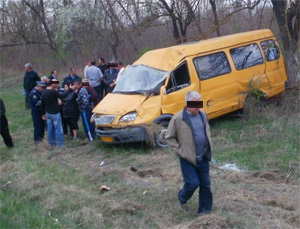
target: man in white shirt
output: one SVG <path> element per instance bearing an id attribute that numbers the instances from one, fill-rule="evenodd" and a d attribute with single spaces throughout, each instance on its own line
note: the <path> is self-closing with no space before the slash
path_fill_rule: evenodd
<path id="1" fill-rule="evenodd" d="M 88 60 L 88 62 L 84 69 L 84 78 L 86 78 L 86 73 L 87 69 L 91 66 L 91 60 Z"/>
<path id="2" fill-rule="evenodd" d="M 85 78 L 86 78 L 89 80 L 90 84 L 95 90 L 97 94 L 97 99 L 99 103 L 101 101 L 103 96 L 101 92 L 102 92 L 102 84 L 101 84 L 103 79 L 103 75 L 101 71 L 98 67 L 95 66 L 96 62 L 97 61 L 93 60 L 91 62 L 91 66 L 86 69 L 86 74 Z"/>

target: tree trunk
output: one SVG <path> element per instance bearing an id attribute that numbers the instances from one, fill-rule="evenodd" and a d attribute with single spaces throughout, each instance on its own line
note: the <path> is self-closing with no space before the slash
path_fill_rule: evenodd
<path id="1" fill-rule="evenodd" d="M 209 1 L 211 5 L 214 17 L 214 24 L 216 28 L 217 36 L 220 37 L 221 35 L 220 29 L 220 25 L 218 17 L 216 8 L 216 4 L 215 0 L 209 0 Z"/>
<path id="2" fill-rule="evenodd" d="M 285 60 L 288 77 L 289 82 L 293 83 L 300 80 L 300 57 L 299 48 L 300 44 L 299 35 L 299 15 L 300 1 L 296 0 L 294 4 L 292 1 L 292 6 L 288 9 L 287 1 L 280 1 L 272 0 L 273 8 L 274 13 L 281 33 L 281 39 L 283 44 Z"/>

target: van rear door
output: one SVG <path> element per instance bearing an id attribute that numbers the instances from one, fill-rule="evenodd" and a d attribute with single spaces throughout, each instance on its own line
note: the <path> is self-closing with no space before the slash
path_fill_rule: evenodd
<path id="1" fill-rule="evenodd" d="M 268 92 L 271 96 L 280 92 L 284 90 L 285 84 L 286 79 L 287 81 L 287 77 L 285 71 L 284 62 L 281 54 L 279 48 L 274 39 L 267 39 L 269 40 L 261 41 L 260 44 L 263 52 L 266 65 L 266 74 L 269 80 L 270 84 L 270 91 Z"/>

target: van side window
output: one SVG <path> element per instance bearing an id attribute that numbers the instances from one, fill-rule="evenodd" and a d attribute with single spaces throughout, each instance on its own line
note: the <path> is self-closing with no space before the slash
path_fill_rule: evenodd
<path id="1" fill-rule="evenodd" d="M 279 49 L 274 40 L 270 39 L 272 40 L 263 41 L 261 42 L 261 46 L 264 52 L 265 57 L 267 61 L 271 61 L 279 59 L 280 55 L 280 53 Z"/>
<path id="2" fill-rule="evenodd" d="M 204 80 L 215 77 L 221 75 L 226 74 L 231 72 L 231 68 L 225 53 L 223 52 L 219 52 L 217 53 L 216 53 L 204 56 L 198 57 L 193 60 L 198 76 L 200 80 Z"/>
<path id="3" fill-rule="evenodd" d="M 186 87 L 190 85 L 190 79 L 187 64 L 185 61 L 183 64 L 182 64 L 173 71 L 170 78 L 166 88 L 166 92 L 169 93 L 179 90 Z"/>
<path id="4" fill-rule="evenodd" d="M 230 53 L 232 57 L 234 63 L 237 70 L 241 70 L 247 68 L 264 63 L 264 61 L 260 50 L 258 45 L 256 44 L 252 44 L 250 45 L 244 46 L 236 48 L 230 50 Z"/>

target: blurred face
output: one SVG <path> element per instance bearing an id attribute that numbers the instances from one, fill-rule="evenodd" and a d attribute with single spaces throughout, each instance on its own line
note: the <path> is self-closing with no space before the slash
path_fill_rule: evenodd
<path id="1" fill-rule="evenodd" d="M 54 84 L 52 83 L 51 85 L 53 89 L 56 89 L 54 90 L 58 89 L 59 84 L 58 86 L 58 84 Z M 56 80 L 52 80 L 52 82 L 59 82 Z"/>
<path id="2" fill-rule="evenodd" d="M 88 66 L 91 66 L 91 61 L 89 60 L 88 62 Z"/>
<path id="3" fill-rule="evenodd" d="M 71 72 L 72 75 L 76 75 L 76 71 L 77 73 L 76 69 L 73 69 Z"/>
<path id="4" fill-rule="evenodd" d="M 81 84 L 79 83 L 74 83 L 75 90 L 77 90 L 81 88 Z"/>
<path id="5" fill-rule="evenodd" d="M 31 67 L 25 66 L 25 70 L 29 72 L 31 69 Z"/>
<path id="6" fill-rule="evenodd" d="M 36 85 L 36 89 L 41 92 L 45 89 L 42 87 L 43 86 L 38 85 Z"/>
<path id="7" fill-rule="evenodd" d="M 99 60 L 99 64 L 102 65 L 104 64 L 102 60 L 100 58 Z"/>
<path id="8" fill-rule="evenodd" d="M 53 76 L 57 76 L 57 71 L 54 71 L 53 74 Z"/>
<path id="9" fill-rule="evenodd" d="M 195 115 L 196 114 L 199 112 L 200 108 L 187 108 L 187 111 L 190 112 L 190 113 Z M 193 99 L 190 101 L 201 101 L 201 99 Z"/>

